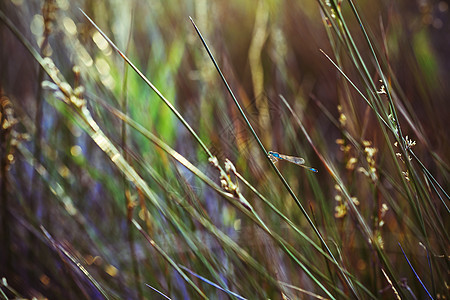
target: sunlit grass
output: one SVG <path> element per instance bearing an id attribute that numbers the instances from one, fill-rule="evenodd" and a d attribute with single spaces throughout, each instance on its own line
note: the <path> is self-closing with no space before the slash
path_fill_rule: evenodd
<path id="1" fill-rule="evenodd" d="M 440 79 L 439 58 L 425 24 L 412 33 L 411 46 L 399 34 L 403 22 L 426 20 L 419 16 L 403 14 L 399 7 L 368 2 L 312 1 L 305 3 L 279 3 L 260 0 L 256 6 L 236 1 L 218 3 L 203 1 L 116 4 L 105 1 L 79 4 L 62 1 L 26 4 L 16 0 L 0 6 L 1 31 L 6 37 L 1 59 L 5 66 L 1 95 L 1 258 L 1 296 L 6 299 L 17 297 L 60 298 L 144 298 L 331 299 L 413 299 L 449 297 L 446 279 L 448 267 L 448 142 L 445 138 L 447 107 L 441 107 L 447 88 Z M 318 174 L 282 160 L 275 164 L 268 151 L 299 157 Z M 38 68 L 26 71 L 20 66 L 26 62 Z"/>

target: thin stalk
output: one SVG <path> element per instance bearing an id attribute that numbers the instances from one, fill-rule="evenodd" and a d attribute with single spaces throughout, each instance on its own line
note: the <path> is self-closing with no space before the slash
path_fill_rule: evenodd
<path id="1" fill-rule="evenodd" d="M 101 286 L 81 263 L 78 259 L 71 254 L 63 247 L 56 241 L 53 238 L 41 224 L 40 228 L 46 238 L 51 244 L 57 252 L 61 254 L 61 257 L 64 257 L 69 260 L 72 264 L 72 268 L 77 269 L 83 273 L 102 296 L 106 299 L 111 299 L 106 292 Z"/>
<path id="2" fill-rule="evenodd" d="M 8 274 L 12 269 L 12 259 L 10 232 L 9 228 L 11 228 L 9 213 L 9 208 L 8 181 L 8 161 L 7 157 L 8 153 L 7 138 L 10 134 L 10 130 L 4 127 L 5 122 L 7 122 L 7 117 L 6 110 L 9 105 L 7 105 L 7 99 L 0 95 L 0 158 L 0 188 L 1 224 L 1 235 L 0 240 L 4 246 L 3 249 L 4 253 L 4 257 L 1 258 L 1 262 L 5 268 L 5 273 Z"/>
<path id="3" fill-rule="evenodd" d="M 346 197 L 348 206 L 350 207 L 358 221 L 365 235 L 365 238 L 369 240 L 372 243 L 377 250 L 379 247 L 375 240 L 373 240 L 373 236 L 372 232 L 365 222 L 363 218 L 357 209 L 355 205 L 351 199 L 351 197 L 342 181 L 338 175 L 338 173 L 332 167 L 317 149 L 314 145 L 311 138 L 297 115 L 286 100 L 281 94 L 280 97 L 290 112 L 294 117 L 303 133 L 314 150 L 321 160 L 323 162 L 324 162 L 335 181 L 339 186 L 341 190 L 343 195 Z"/>
<path id="4" fill-rule="evenodd" d="M 183 271 L 170 257 L 163 249 L 163 248 L 158 245 L 142 228 L 136 220 L 132 219 L 132 223 L 154 249 L 173 267 L 180 275 L 196 292 L 200 297 L 204 299 L 208 299 L 206 296 L 199 288 Z"/>
<path id="5" fill-rule="evenodd" d="M 269 157 L 267 152 L 264 146 L 254 130 L 242 108 L 230 87 L 226 79 L 216 61 L 206 42 L 195 23 L 191 17 L 189 17 L 199 37 L 222 80 L 234 102 L 245 122 L 247 126 L 250 130 L 253 136 L 257 142 L 264 155 L 273 169 L 276 173 L 291 196 L 307 220 L 307 221 L 319 239 L 320 239 L 321 243 L 325 245 L 326 250 L 337 266 L 339 266 L 338 262 L 334 257 L 331 251 L 324 240 L 319 231 L 312 221 L 307 212 L 285 179 L 279 171 L 273 162 Z M 341 272 L 346 280 L 347 285 L 348 285 L 355 297 L 357 297 L 357 294 L 352 284 L 345 274 L 343 270 L 339 267 L 340 272 Z"/>
<path id="6" fill-rule="evenodd" d="M 240 259 L 245 262 L 260 273 L 265 278 L 277 287 L 279 284 L 277 280 L 270 276 L 266 269 L 246 251 L 214 225 L 207 220 L 196 211 L 187 205 L 182 207 L 206 229 L 218 239 L 237 254 Z M 302 269 L 331 299 L 335 299 L 333 296 L 318 279 L 311 273 L 310 269 L 315 273 L 319 275 L 322 279 L 322 280 L 327 278 L 318 270 L 312 266 L 307 266 L 300 261 L 299 258 L 309 264 L 311 263 L 303 257 L 295 248 L 287 243 L 282 237 L 275 233 L 270 231 L 262 224 L 255 222 L 255 217 L 250 214 L 248 210 L 243 209 L 242 211 L 254 221 L 257 225 L 271 236 L 275 242 L 277 242 L 284 250 Z M 335 292 L 341 294 L 339 290 Z"/>
<path id="7" fill-rule="evenodd" d="M 430 298 L 430 299 L 434 299 L 431 295 L 423 282 L 418 275 L 405 253 L 402 247 L 399 242 L 399 246 L 408 264 L 416 277 L 419 281 L 422 286 Z"/>
<path id="8" fill-rule="evenodd" d="M 43 107 L 42 82 L 44 78 L 45 72 L 42 68 L 38 68 L 35 114 L 35 126 L 34 149 L 33 155 L 36 162 L 38 163 L 42 163 L 42 133 Z M 40 196 L 40 187 L 41 181 L 35 177 L 37 177 L 37 172 L 35 168 L 31 175 L 30 182 L 31 182 L 29 194 L 29 199 L 30 205 L 35 211 L 39 211 L 41 206 L 44 204 L 42 202 L 45 197 L 42 193 Z M 51 24 L 48 24 L 52 21 L 49 16 L 53 9 L 51 1 L 48 0 L 43 2 L 42 13 L 44 20 L 44 28 L 42 44 L 41 44 L 39 52 L 42 57 L 46 57 L 45 50 L 48 45 L 50 33 L 51 33 Z"/>
<path id="9" fill-rule="evenodd" d="M 160 295 L 166 299 L 167 299 L 171 300 L 172 299 L 160 291 L 153 287 L 148 284 L 145 285 L 148 287 L 159 294 Z"/>
<path id="10" fill-rule="evenodd" d="M 362 31 L 375 61 L 378 72 L 381 78 L 382 82 L 386 89 L 386 95 L 387 95 L 391 112 L 393 114 L 396 124 L 398 132 L 397 138 L 399 138 L 401 143 L 402 143 L 403 149 L 407 148 L 405 143 L 396 111 L 393 101 L 389 86 L 389 83 L 386 78 L 380 64 L 371 42 L 368 36 L 364 25 L 352 0 L 348 0 L 348 1 Z M 359 55 L 356 45 L 352 39 L 351 39 L 352 45 L 356 51 L 358 57 L 362 63 L 362 59 Z M 338 13 L 342 22 L 345 22 L 343 17 L 340 10 L 338 10 Z M 349 37 L 351 38 L 350 32 L 349 32 L 348 28 L 344 23 L 344 27 Z"/>
<path id="11" fill-rule="evenodd" d="M 390 110 L 393 116 L 397 132 L 393 131 L 395 137 L 402 146 L 401 149 L 405 157 L 407 157 L 408 152 L 412 152 L 410 147 L 407 146 L 407 142 L 403 137 L 394 102 L 388 82 L 383 72 L 377 55 L 360 16 L 353 1 L 349 0 L 352 11 L 355 16 L 371 52 L 373 58 L 374 58 L 377 70 L 382 80 L 382 82 L 386 89 L 385 89 L 389 104 Z M 348 49 L 356 54 L 365 71 L 367 77 L 370 78 L 369 74 L 360 55 L 355 43 L 354 42 L 343 17 L 340 10 L 335 9 L 339 16 L 339 20 L 343 23 L 343 28 L 351 43 L 351 48 Z M 417 162 L 421 165 L 422 170 L 436 183 L 440 191 L 450 200 L 450 198 L 447 193 L 437 181 L 434 177 L 419 160 L 416 156 L 413 156 Z M 449 208 L 437 192 L 436 192 L 441 200 L 441 201 L 449 212 Z M 378 95 L 374 94 L 376 99 L 381 103 Z M 413 170 L 408 162 L 408 169 Z M 372 84 L 373 89 L 375 88 Z"/>
<path id="12" fill-rule="evenodd" d="M 143 299 L 143 290 L 142 288 L 139 267 L 137 260 L 134 232 L 132 229 L 133 204 L 130 195 L 130 187 L 125 175 L 122 173 L 122 178 L 124 189 L 125 208 L 127 212 L 127 219 L 128 241 L 131 256 L 136 292 L 139 299 Z M 128 112 L 127 81 L 128 83 L 128 69 L 127 64 L 124 60 L 123 69 L 122 94 L 121 110 L 126 113 Z M 127 145 L 127 124 L 123 120 L 121 123 L 121 144 L 122 154 L 127 162 L 128 160 L 128 155 L 125 150 Z M 128 35 L 125 53 L 128 53 L 131 41 L 132 31 L 133 33 L 134 6 L 132 8 Z"/>
<path id="13" fill-rule="evenodd" d="M 122 173 L 126 174 L 128 180 L 134 183 L 138 189 L 142 191 L 145 195 L 159 211 L 164 213 L 165 209 L 161 206 L 164 204 L 157 200 L 157 196 L 130 165 L 126 161 L 117 149 L 104 134 L 96 123 L 92 118 L 90 113 L 83 103 L 81 106 L 76 107 L 70 106 L 73 110 L 74 116 L 82 127 L 94 141 L 110 158 Z M 0 18 L 13 32 L 17 37 L 56 84 L 57 88 L 62 92 L 63 101 L 68 104 L 71 104 L 72 99 L 76 99 L 65 86 L 62 89 L 61 81 L 56 75 L 57 73 L 50 66 L 48 62 L 45 62 L 39 54 L 23 36 L 4 14 L 0 10 Z M 234 199 L 233 195 L 225 192 L 183 157 L 177 153 L 160 140 L 152 135 L 156 144 L 166 151 L 186 167 L 191 170 L 201 179 L 213 188 L 217 192 L 228 199 Z"/>
<path id="14" fill-rule="evenodd" d="M 154 135 L 137 123 L 113 107 L 105 105 L 105 107 L 111 111 L 115 115 L 124 120 L 132 127 L 142 134 L 153 143 L 159 147 L 160 147 L 175 159 L 181 163 L 197 176 L 217 191 L 228 200 L 229 200 L 232 205 L 237 205 L 232 195 L 224 194 L 216 184 L 203 179 L 202 173 L 193 166 L 163 142 L 158 139 Z M 288 255 L 301 266 L 304 271 L 332 298 L 331 294 L 321 285 L 320 281 L 317 281 L 314 276 L 310 273 L 309 268 L 323 279 L 327 279 L 325 276 L 311 266 L 306 267 L 300 260 L 307 262 L 307 260 L 296 250 L 291 246 L 280 236 L 270 230 L 252 208 L 250 210 L 241 206 L 237 206 L 239 210 L 240 210 L 272 237 L 274 241 L 280 244 Z M 206 219 L 205 216 L 201 216 L 196 210 L 191 210 L 190 206 L 184 203 L 180 203 L 187 211 L 194 214 L 193 217 L 198 220 L 200 219 Z M 328 259 L 333 260 L 317 246 L 314 247 Z M 302 236 L 314 246 L 314 242 L 309 239 L 306 235 L 299 231 Z M 243 178 L 236 173 L 236 176 L 241 179 Z M 206 229 L 210 230 L 210 227 L 204 225 Z M 334 261 L 332 262 L 338 267 L 340 267 Z M 256 270 L 260 270 L 255 265 Z M 268 204 L 272 205 L 266 200 Z M 182 225 L 178 225 L 179 228 Z"/>
<path id="15" fill-rule="evenodd" d="M 217 284 L 196 273 L 185 267 L 180 265 L 179 267 L 182 269 L 186 271 L 195 277 L 198 278 L 212 286 L 224 292 L 241 300 L 247 300 L 247 298 L 245 298 L 234 292 L 233 292 L 227 288 L 223 288 Z"/>
<path id="16" fill-rule="evenodd" d="M 200 145 L 203 149 L 206 154 L 211 158 L 214 157 L 210 151 L 188 123 L 178 111 L 153 84 L 130 60 L 103 32 L 87 15 L 84 11 L 80 9 L 83 14 L 88 20 L 105 39 L 116 52 L 122 57 L 141 78 L 159 97 L 169 108 L 182 123 Z"/>

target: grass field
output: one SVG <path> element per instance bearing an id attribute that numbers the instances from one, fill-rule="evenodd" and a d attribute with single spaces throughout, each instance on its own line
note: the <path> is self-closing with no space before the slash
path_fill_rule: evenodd
<path id="1" fill-rule="evenodd" d="M 170 0 L 128 1 L 8 0 L 0 2 L 0 299 L 84 299 L 449 299 L 449 247 L 450 81 L 450 15 L 447 1 L 261 0 L 244 1 Z M 288 156 L 275 157 L 269 151 L 300 158 L 291 163 Z"/>

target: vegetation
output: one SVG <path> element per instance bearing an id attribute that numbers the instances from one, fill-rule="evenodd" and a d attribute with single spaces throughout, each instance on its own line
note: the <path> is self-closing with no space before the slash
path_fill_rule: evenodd
<path id="1" fill-rule="evenodd" d="M 97 299 L 229 299 L 448 299 L 449 241 L 449 107 L 446 101 L 450 93 L 448 48 L 449 8 L 446 2 L 322 0 L 312 1 L 205 1 L 72 1 L 62 0 L 30 1 L 13 0 L 0 3 L 1 64 L 0 87 L 0 221 L 0 294 L 1 298 Z M 317 173 L 269 155 L 269 151 L 303 158 Z"/>

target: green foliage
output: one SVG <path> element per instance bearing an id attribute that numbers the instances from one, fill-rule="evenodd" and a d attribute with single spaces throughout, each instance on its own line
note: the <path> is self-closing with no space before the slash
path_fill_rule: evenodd
<path id="1" fill-rule="evenodd" d="M 428 21 L 449 9 L 442 2 L 423 10 L 427 16 L 403 12 L 409 1 L 388 2 L 354 1 L 222 1 L 192 1 L 142 2 L 99 1 L 75 2 L 46 0 L 42 3 L 15 1 L 0 4 L 1 62 L 1 185 L 0 295 L 5 299 L 20 297 L 55 298 L 148 298 L 195 299 L 199 298 L 274 299 L 316 298 L 321 299 L 400 299 L 448 298 L 448 178 L 448 106 L 442 105 L 450 90 L 444 79 L 449 71 L 439 66 L 449 61 L 438 49 L 435 30 L 443 23 Z M 269 155 L 269 150 L 302 158 L 320 172 L 314 173 L 279 157 L 278 161 Z"/>

